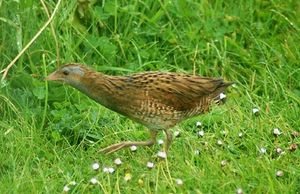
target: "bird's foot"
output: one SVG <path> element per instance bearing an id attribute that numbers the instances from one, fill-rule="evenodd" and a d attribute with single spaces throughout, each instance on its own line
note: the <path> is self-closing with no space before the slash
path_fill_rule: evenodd
<path id="1" fill-rule="evenodd" d="M 104 148 L 98 151 L 105 154 L 109 154 L 119 150 L 123 148 L 126 144 L 124 144 L 128 142 L 123 142 L 115 144 L 114 144 L 110 146 Z"/>
<path id="2" fill-rule="evenodd" d="M 115 144 L 112 145 L 102 149 L 99 152 L 106 154 L 109 154 L 119 150 L 123 148 L 133 146 L 133 145 L 138 146 L 150 146 L 154 144 L 155 142 L 155 140 L 151 139 L 147 141 L 134 142 L 128 141 L 126 141 Z"/>

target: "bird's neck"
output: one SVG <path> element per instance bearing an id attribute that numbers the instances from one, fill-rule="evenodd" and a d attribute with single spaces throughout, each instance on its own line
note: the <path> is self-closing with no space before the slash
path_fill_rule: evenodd
<path id="1" fill-rule="evenodd" d="M 101 73 L 91 72 L 85 75 L 82 79 L 80 83 L 76 84 L 72 84 L 72 86 L 88 96 L 89 97 L 102 105 L 108 108 L 116 111 L 117 107 L 115 107 L 116 103 L 114 103 L 114 99 L 115 87 L 119 84 L 115 81 L 113 76 L 109 76 Z"/>

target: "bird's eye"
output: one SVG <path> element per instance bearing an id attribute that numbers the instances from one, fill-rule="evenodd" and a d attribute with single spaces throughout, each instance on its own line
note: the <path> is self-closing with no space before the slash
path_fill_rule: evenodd
<path id="1" fill-rule="evenodd" d="M 65 71 L 64 69 L 63 74 L 67 76 L 68 74 L 69 76 L 69 73 L 66 69 Z"/>

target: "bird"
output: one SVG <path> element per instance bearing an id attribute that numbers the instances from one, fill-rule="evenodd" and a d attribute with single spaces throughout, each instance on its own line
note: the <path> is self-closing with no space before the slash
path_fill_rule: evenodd
<path id="1" fill-rule="evenodd" d="M 223 92 L 234 82 L 225 82 L 222 78 L 204 77 L 180 73 L 170 72 L 163 72 L 149 71 L 122 76 L 111 76 L 94 70 L 86 65 L 74 63 L 70 63 L 62 66 L 47 76 L 44 80 L 51 81 L 57 81 L 69 85 L 83 93 L 101 105 L 130 119 L 145 126 L 149 130 L 150 136 L 149 140 L 139 141 L 124 141 L 109 146 L 100 150 L 101 153 L 109 154 L 126 147 L 135 146 L 151 146 L 155 144 L 157 136 L 160 131 L 164 131 L 166 137 L 164 150 L 167 154 L 173 138 L 170 129 L 182 121 L 195 116 L 208 112 L 212 104 L 221 102 L 220 95 L 224 95 Z"/>

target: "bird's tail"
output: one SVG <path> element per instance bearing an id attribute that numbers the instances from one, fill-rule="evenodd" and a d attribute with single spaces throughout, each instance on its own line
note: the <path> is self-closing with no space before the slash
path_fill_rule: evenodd
<path id="1" fill-rule="evenodd" d="M 227 97 L 225 93 L 225 91 L 227 88 L 233 84 L 235 83 L 233 82 L 224 82 L 222 79 L 222 81 L 213 93 L 212 98 L 217 104 L 225 103 Z"/>

